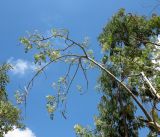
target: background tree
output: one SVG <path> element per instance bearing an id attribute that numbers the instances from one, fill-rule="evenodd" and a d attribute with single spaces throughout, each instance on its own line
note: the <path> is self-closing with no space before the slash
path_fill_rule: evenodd
<path id="1" fill-rule="evenodd" d="M 46 37 L 41 34 L 36 32 L 20 39 L 21 43 L 25 46 L 25 53 L 34 48 L 35 48 L 37 52 L 34 57 L 36 63 L 41 64 L 46 63 L 37 72 L 28 84 L 24 92 L 23 97 L 26 98 L 34 80 L 48 66 L 57 61 L 64 62 L 68 67 L 66 74 L 57 81 L 54 85 L 58 92 L 57 95 L 51 96 L 47 96 L 47 108 L 52 117 L 54 112 L 58 108 L 58 104 L 66 105 L 66 96 L 75 77 L 80 69 L 83 73 L 88 86 L 87 71 L 89 68 L 96 67 L 100 68 L 102 74 L 99 80 L 101 86 L 101 90 L 103 94 L 101 102 L 99 106 L 100 115 L 95 120 L 97 127 L 94 134 L 79 125 L 74 126 L 78 135 L 83 136 L 138 136 L 138 129 L 145 125 L 150 129 L 152 133 L 158 134 L 160 130 L 159 120 L 156 106 L 159 102 L 160 73 L 158 59 L 159 61 L 159 47 L 158 38 L 160 30 L 160 17 L 155 15 L 150 18 L 134 15 L 130 13 L 126 14 L 122 8 L 111 20 L 106 26 L 99 38 L 103 50 L 105 54 L 101 62 L 96 61 L 91 50 L 88 47 L 88 41 L 86 40 L 81 43 L 76 42 L 69 38 L 69 32 L 63 29 L 57 30 L 53 29 L 50 36 Z M 55 39 L 64 40 L 62 46 L 57 47 L 53 44 Z M 142 110 L 143 114 L 136 114 L 136 107 Z M 145 108 L 146 103 L 152 109 L 150 110 Z M 71 73 L 71 68 L 75 68 L 75 71 Z M 62 111 L 62 114 L 65 118 L 65 111 Z M 69 74 L 73 74 L 70 79 Z M 77 89 L 81 90 L 81 86 Z M 77 47 L 80 50 L 76 50 Z"/>
<path id="2" fill-rule="evenodd" d="M 141 74 L 142 71 L 152 82 L 152 83 L 159 94 L 159 88 L 160 82 L 156 81 L 160 78 L 160 73 L 156 66 L 160 64 L 156 64 L 152 61 L 158 58 L 159 50 L 156 44 L 158 41 L 159 29 L 160 31 L 159 24 L 160 18 L 157 16 L 152 16 L 151 20 L 146 17 L 134 15 L 130 13 L 128 14 L 125 13 L 124 9 L 121 9 L 111 20 L 104 28 L 102 33 L 99 37 L 99 40 L 102 46 L 102 48 L 106 53 L 103 58 L 108 58 L 103 62 L 110 71 L 123 82 L 127 85 L 135 96 L 140 97 L 142 102 L 148 104 L 149 103 L 153 104 L 156 99 L 155 93 L 152 92 L 150 87 L 147 84 L 144 78 Z M 98 129 L 108 136 L 138 136 L 138 129 L 144 125 L 140 117 L 135 114 L 137 106 L 134 103 L 130 95 L 126 93 L 124 89 L 113 79 L 109 79 L 103 71 L 102 75 L 99 81 L 101 85 L 104 95 L 99 106 L 100 113 L 99 117 L 101 121 L 105 121 L 102 126 L 98 126 L 97 130 Z M 154 131 L 152 127 L 150 131 Z"/>
<path id="3" fill-rule="evenodd" d="M 157 68 L 158 63 L 155 64 L 154 60 L 156 59 L 159 60 L 159 49 L 157 44 L 158 40 L 157 39 L 159 32 L 158 23 L 157 26 L 155 20 L 159 20 L 158 17 L 154 16 L 148 21 L 146 17 L 142 17 L 130 14 L 126 14 L 122 8 L 111 20 L 105 27 L 102 33 L 99 37 L 99 40 L 105 53 L 102 62 L 109 70 L 111 72 L 129 87 L 133 94 L 138 97 L 139 96 L 144 104 L 153 104 L 156 99 L 160 100 L 159 99 L 159 95 L 154 93 L 159 92 L 159 86 L 160 82 L 156 81 L 159 79 L 159 68 Z M 144 121 L 142 121 L 142 116 L 135 114 L 137 106 L 134 103 L 130 95 L 125 92 L 124 88 L 121 87 L 115 79 L 109 78 L 103 70 L 102 75 L 99 80 L 101 86 L 101 90 L 104 94 L 101 99 L 99 106 L 99 110 L 100 114 L 95 120 L 97 126 L 96 130 L 98 131 L 99 136 L 138 136 L 138 129 L 144 126 Z M 153 91 L 147 82 L 146 76 L 150 79 L 156 88 L 156 92 Z M 150 136 L 156 135 L 155 130 L 152 126 L 147 124 L 146 126 L 149 126 L 151 131 L 149 135 Z M 151 112 L 154 111 L 154 114 L 152 114 L 153 119 L 159 120 L 154 107 L 152 107 Z M 151 105 L 147 105 L 148 107 Z"/>
<path id="4" fill-rule="evenodd" d="M 20 128 L 22 128 L 22 124 L 20 123 L 21 119 L 20 114 L 20 110 L 11 103 L 8 99 L 7 94 L 6 87 L 9 82 L 9 78 L 7 74 L 7 71 L 11 69 L 11 66 L 7 64 L 4 64 L 0 66 L 0 137 L 4 137 L 4 136 L 7 132 L 12 130 L 17 127 Z"/>

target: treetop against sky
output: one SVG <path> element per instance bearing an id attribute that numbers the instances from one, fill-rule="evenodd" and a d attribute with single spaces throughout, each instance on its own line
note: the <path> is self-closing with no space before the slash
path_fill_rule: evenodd
<path id="1" fill-rule="evenodd" d="M 89 1 L 81 0 L 74 1 L 72 0 L 45 0 L 37 1 L 39 0 L 31 1 L 33 0 L 23 1 L 19 0 L 11 1 L 0 1 L 0 13 L 1 17 L 0 28 L 1 37 L 0 38 L 1 44 L 0 48 L 1 54 L 1 63 L 6 61 L 10 63 L 14 66 L 14 69 L 10 71 L 11 83 L 7 87 L 11 101 L 15 102 L 14 93 L 17 89 L 24 89 L 24 85 L 27 85 L 28 81 L 31 79 L 35 72 L 35 68 L 40 67 L 34 64 L 33 59 L 33 52 L 25 54 L 23 48 L 19 43 L 19 38 L 25 36 L 27 31 L 32 33 L 38 30 L 40 32 L 47 36 L 52 28 L 64 28 L 69 30 L 71 37 L 77 41 L 82 42 L 87 36 L 89 39 L 89 44 L 91 49 L 92 49 L 97 60 L 101 59 L 103 55 L 97 39 L 103 28 L 115 13 L 121 8 L 125 8 L 127 13 L 134 13 L 141 15 L 151 16 L 152 10 L 156 3 L 156 1 L 129 1 L 125 0 L 109 1 L 104 0 L 100 1 L 96 0 L 95 1 L 87 0 Z M 88 79 L 89 83 L 87 92 L 86 90 L 86 83 L 82 73 L 78 73 L 70 89 L 71 93 L 69 93 L 67 101 L 67 111 L 66 115 L 67 119 L 64 119 L 60 112 L 55 113 L 53 121 L 49 119 L 49 116 L 46 110 L 46 95 L 48 95 L 56 92 L 53 87 L 53 82 L 58 80 L 59 77 L 65 73 L 65 66 L 59 62 L 58 64 L 48 68 L 45 72 L 47 74 L 43 74 L 37 78 L 27 99 L 26 116 L 24 122 L 27 128 L 26 130 L 22 131 L 17 129 L 7 135 L 6 137 L 14 136 L 41 137 L 63 137 L 67 136 L 71 137 L 75 136 L 74 130 L 73 128 L 75 124 L 79 123 L 84 126 L 91 125 L 89 126 L 94 127 L 94 115 L 98 115 L 97 106 L 100 100 L 101 93 L 97 93 L 95 90 L 95 85 L 97 84 L 97 80 L 100 73 L 94 69 L 88 72 Z M 80 84 L 86 92 L 82 95 L 77 91 L 77 84 Z M 61 44 L 61 41 L 54 41 L 58 44 Z M 143 136 L 147 135 L 144 133 L 140 133 Z M 24 106 L 22 105 L 22 110 L 24 110 Z"/>

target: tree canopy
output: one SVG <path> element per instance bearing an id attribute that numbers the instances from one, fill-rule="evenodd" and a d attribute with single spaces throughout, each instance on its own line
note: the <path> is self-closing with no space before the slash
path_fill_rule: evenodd
<path id="1" fill-rule="evenodd" d="M 44 36 L 41 34 L 36 32 L 20 39 L 21 43 L 24 45 L 26 54 L 29 51 L 34 49 L 35 53 L 34 57 L 35 63 L 44 64 L 37 72 L 26 87 L 24 96 L 22 97 L 26 98 L 34 80 L 47 67 L 55 62 L 63 62 L 69 66 L 65 76 L 61 77 L 54 86 L 57 90 L 57 95 L 46 96 L 48 101 L 47 106 L 48 111 L 52 118 L 55 110 L 58 109 L 59 104 L 66 105 L 66 97 L 74 79 L 79 70 L 82 71 L 87 84 L 88 86 L 87 70 L 93 67 L 99 68 L 101 71 L 101 75 L 99 79 L 100 88 L 99 89 L 103 94 L 99 107 L 99 116 L 95 118 L 96 128 L 93 132 L 79 125 L 75 126 L 76 135 L 89 137 L 92 136 L 115 136 L 126 137 L 131 136 L 132 137 L 138 136 L 139 129 L 143 127 L 148 127 L 150 131 L 149 136 L 157 136 L 160 131 L 160 126 L 158 112 L 159 111 L 157 107 L 160 99 L 159 93 L 160 85 L 160 66 L 159 61 L 160 57 L 159 53 L 160 47 L 158 38 L 160 33 L 160 17 L 156 15 L 150 17 L 140 16 L 129 13 L 125 13 L 125 9 L 121 9 L 118 13 L 114 15 L 104 28 L 102 33 L 100 34 L 99 39 L 104 55 L 101 61 L 96 61 L 92 51 L 89 48 L 87 38 L 81 44 L 71 39 L 67 30 L 63 29 L 52 29 L 50 36 Z M 63 43 L 61 47 L 57 47 L 54 43 L 54 39 L 63 40 Z M 75 69 L 71 78 L 69 77 L 71 73 L 71 66 Z M 141 110 L 143 114 L 136 113 L 137 108 Z M 65 117 L 65 111 L 62 111 L 63 116 Z M 80 85 L 77 89 L 81 90 Z M 151 108 L 149 111 L 148 108 Z"/>
<path id="2" fill-rule="evenodd" d="M 124 9 L 121 9 L 111 20 L 104 28 L 99 38 L 102 48 L 106 53 L 103 58 L 103 62 L 110 71 L 118 78 L 127 85 L 134 95 L 142 101 L 140 103 L 150 105 L 159 102 L 159 95 L 160 77 L 159 64 L 154 62 L 153 60 L 159 60 L 159 45 L 157 45 L 160 28 L 159 27 L 160 20 L 159 16 L 153 16 L 150 18 L 143 16 L 139 16 L 129 13 L 125 13 Z M 100 126 L 98 126 L 100 131 L 102 131 L 105 135 L 110 136 L 138 136 L 138 129 L 144 126 L 144 121 L 142 121 L 142 115 L 136 114 L 137 105 L 136 105 L 131 97 L 125 90 L 122 86 L 117 83 L 114 79 L 110 79 L 103 71 L 100 80 L 99 79 L 104 95 L 99 106 L 100 113 L 99 117 L 101 121 L 106 121 Z M 154 115 L 157 111 L 155 107 L 152 107 L 152 110 L 150 110 L 146 116 L 147 120 L 156 119 L 157 123 L 159 121 L 156 113 L 156 118 Z M 142 74 L 144 74 L 150 81 L 154 87 L 156 91 L 156 93 L 153 92 L 151 88 Z M 149 126 L 151 131 L 156 131 L 151 126 L 146 123 L 145 122 L 145 126 Z M 150 111 L 154 111 L 154 114 L 148 117 L 147 115 L 150 115 Z"/>
<path id="3" fill-rule="evenodd" d="M 157 110 L 156 106 L 159 102 L 159 87 L 160 83 L 159 78 L 160 78 L 159 65 L 159 50 L 160 50 L 158 42 L 159 30 L 159 24 L 160 18 L 155 15 L 150 18 L 134 15 L 130 13 L 125 13 L 124 9 L 121 9 L 118 13 L 114 15 L 104 28 L 102 33 L 100 34 L 99 38 L 102 48 L 104 52 L 104 57 L 102 58 L 102 62 L 108 70 L 129 88 L 137 99 L 141 101 L 141 105 L 143 105 L 145 111 L 142 111 L 145 113 L 147 120 L 145 119 L 144 115 L 136 114 L 137 106 L 134 102 L 133 98 L 126 91 L 118 82 L 111 78 L 103 71 L 99 79 L 99 82 L 101 86 L 100 91 L 104 92 L 99 105 L 99 116 L 95 118 L 96 128 L 97 133 L 91 134 L 87 132 L 81 127 L 81 128 L 77 126 L 77 130 L 85 131 L 85 135 L 95 136 L 111 136 L 115 137 L 119 136 L 123 137 L 132 136 L 139 136 L 138 131 L 140 128 L 147 127 L 151 130 L 148 136 L 157 136 L 159 133 L 159 126 L 155 127 L 159 124 L 159 119 Z M 151 110 L 148 110 L 145 106 L 151 107 Z M 155 121 L 155 125 L 148 121 Z M 153 84 L 154 88 L 152 86 Z"/>
<path id="4" fill-rule="evenodd" d="M 7 72 L 7 71 L 11 69 L 11 66 L 8 64 L 2 64 L 0 67 L 0 137 L 3 137 L 7 132 L 12 130 L 16 127 L 18 128 L 22 128 L 23 126 L 21 122 L 21 117 L 20 113 L 21 114 L 19 109 L 12 104 L 8 99 L 7 94 L 6 87 L 9 82 L 9 78 Z"/>

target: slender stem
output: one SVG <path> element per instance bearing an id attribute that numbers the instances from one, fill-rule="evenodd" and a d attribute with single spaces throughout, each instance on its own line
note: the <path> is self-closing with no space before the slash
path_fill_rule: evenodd
<path id="1" fill-rule="evenodd" d="M 101 69 L 107 73 L 107 74 L 113 78 L 125 89 L 126 89 L 126 90 L 132 97 L 141 109 L 145 115 L 148 120 L 151 121 L 152 121 L 152 119 L 148 112 L 146 110 L 143 106 L 139 101 L 137 98 L 127 86 L 116 77 L 108 70 L 106 68 L 96 61 L 89 57 L 87 59 L 92 62 L 96 65 Z"/>
<path id="2" fill-rule="evenodd" d="M 34 80 L 39 74 L 40 73 L 47 67 L 54 62 L 62 58 L 71 57 L 75 57 L 79 58 L 84 56 L 81 55 L 67 54 L 68 55 L 63 55 L 53 60 L 52 60 L 49 62 L 39 70 L 37 72 L 32 78 L 29 82 L 26 88 L 27 90 L 26 95 L 27 95 L 31 85 L 32 84 Z"/>

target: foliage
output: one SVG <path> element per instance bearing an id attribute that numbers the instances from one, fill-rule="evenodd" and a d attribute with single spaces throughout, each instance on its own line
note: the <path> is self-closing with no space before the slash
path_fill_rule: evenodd
<path id="1" fill-rule="evenodd" d="M 53 96 L 55 97 L 53 102 L 54 106 L 50 105 L 50 104 L 47 100 L 47 110 L 52 110 L 50 109 L 54 107 L 54 111 L 56 110 L 60 103 L 64 106 L 62 111 L 61 109 L 61 112 L 65 119 L 65 115 L 66 103 L 67 95 L 74 79 L 75 79 L 76 75 L 80 69 L 83 73 L 84 77 L 87 82 L 87 86 L 88 86 L 88 82 L 86 73 L 87 69 L 95 67 L 93 66 L 95 65 L 91 62 L 87 61 L 84 57 L 83 53 L 89 57 L 94 59 L 93 55 L 93 51 L 92 50 L 88 48 L 88 38 L 85 38 L 81 45 L 79 47 L 79 43 L 74 42 L 73 40 L 69 39 L 69 33 L 67 30 L 63 29 L 52 29 L 50 35 L 52 36 L 45 37 L 41 34 L 38 32 L 34 32 L 33 34 L 29 34 L 27 37 L 22 37 L 21 36 L 20 41 L 23 45 L 26 53 L 32 50 L 33 50 L 37 53 L 34 54 L 34 61 L 35 63 L 40 65 L 41 67 L 40 68 L 25 88 L 26 94 L 17 92 L 17 100 L 24 101 L 26 97 L 28 92 L 32 86 L 32 84 L 35 78 L 41 73 L 50 65 L 59 61 L 65 63 L 68 68 L 66 74 L 58 78 L 57 82 L 53 82 L 52 86 L 57 92 L 57 94 Z M 77 89 L 82 95 L 82 87 L 79 85 L 76 85 Z M 57 39 L 61 44 L 59 45 L 56 43 Z M 77 52 L 76 48 L 80 48 L 81 50 Z M 53 113 L 49 115 L 53 118 Z M 76 50 L 77 54 L 73 54 Z"/>
<path id="2" fill-rule="evenodd" d="M 53 96 L 50 95 L 46 96 L 47 101 L 47 105 L 46 106 L 47 110 L 50 115 L 50 118 L 53 119 L 54 113 L 54 112 L 56 108 L 57 102 L 56 104 L 55 97 Z"/>
<path id="3" fill-rule="evenodd" d="M 23 128 L 21 127 L 23 127 L 21 123 L 20 122 L 21 119 L 20 114 L 20 110 L 14 106 L 13 105 L 8 99 L 7 96 L 6 87 L 9 82 L 9 78 L 7 74 L 7 72 L 10 68 L 11 70 L 11 66 L 7 64 L 4 64 L 0 66 L 0 137 L 3 137 L 7 132 L 11 130 L 15 127 Z"/>
<path id="4" fill-rule="evenodd" d="M 35 63 L 41 64 L 45 63 L 45 65 L 41 67 L 33 77 L 26 87 L 27 91 L 31 89 L 32 84 L 35 78 L 46 68 L 54 62 L 64 62 L 68 67 L 66 74 L 59 79 L 53 86 L 57 91 L 57 95 L 47 97 L 47 109 L 49 113 L 53 113 L 57 108 L 59 103 L 62 103 L 66 109 L 66 98 L 73 81 L 80 69 L 82 72 L 88 86 L 87 69 L 99 67 L 101 71 L 101 77 L 99 78 L 100 90 L 103 94 L 99 107 L 99 116 L 95 118 L 95 122 L 96 128 L 95 132 L 90 131 L 79 125 L 74 126 L 77 136 L 95 136 L 99 137 L 112 136 L 128 137 L 129 136 L 134 137 L 138 136 L 138 130 L 144 126 L 148 127 L 151 131 L 149 135 L 155 134 L 157 135 L 160 131 L 159 119 L 157 107 L 160 99 L 159 93 L 160 85 L 160 70 L 159 58 L 160 60 L 158 38 L 160 33 L 160 17 L 155 15 L 150 18 L 125 13 L 124 9 L 121 9 L 107 24 L 103 30 L 99 38 L 104 54 L 104 56 L 100 62 L 96 61 L 92 50 L 89 49 L 88 44 L 88 40 L 85 39 L 83 42 L 79 43 L 69 38 L 69 32 L 63 29 L 51 30 L 50 36 L 45 37 L 41 34 L 36 32 L 20 39 L 25 48 L 25 52 L 32 50 L 36 51 L 34 57 Z M 142 110 L 144 115 L 136 114 L 137 107 Z M 60 41 L 61 45 L 56 45 L 56 39 Z M 80 92 L 82 88 L 80 85 L 76 87 Z M 151 110 L 146 109 L 144 105 L 151 107 Z M 62 113 L 65 118 L 65 109 Z"/>
<path id="5" fill-rule="evenodd" d="M 141 75 L 142 71 L 152 83 L 159 94 L 160 91 L 159 89 L 160 83 L 156 81 L 160 78 L 160 73 L 158 63 L 154 63 L 153 60 L 157 60 L 160 49 L 159 51 L 158 45 L 156 46 L 160 32 L 160 16 L 154 16 L 150 19 L 147 19 L 147 17 L 134 15 L 130 13 L 128 14 L 125 13 L 124 9 L 121 9 L 107 24 L 99 37 L 100 42 L 103 50 L 106 54 L 104 55 L 103 62 L 110 71 L 123 82 L 125 82 L 135 96 L 140 97 L 143 103 L 153 103 L 155 100 L 155 95 L 151 94 L 152 92 L 150 88 Z M 104 95 L 101 100 L 99 107 L 100 114 L 99 119 L 104 122 L 99 126 L 98 124 L 97 128 L 100 132 L 104 132 L 105 136 L 138 136 L 138 129 L 143 127 L 144 123 L 141 121 L 141 117 L 135 115 L 136 110 L 137 106 L 133 102 L 131 96 L 125 92 L 123 88 L 113 79 L 109 79 L 103 71 L 99 81 Z M 150 131 L 154 131 L 152 127 Z"/>
<path id="6" fill-rule="evenodd" d="M 91 130 L 90 132 L 88 127 L 87 129 L 78 124 L 77 123 L 74 127 L 75 133 L 76 131 L 77 136 L 84 137 L 93 137 L 92 131 Z"/>

